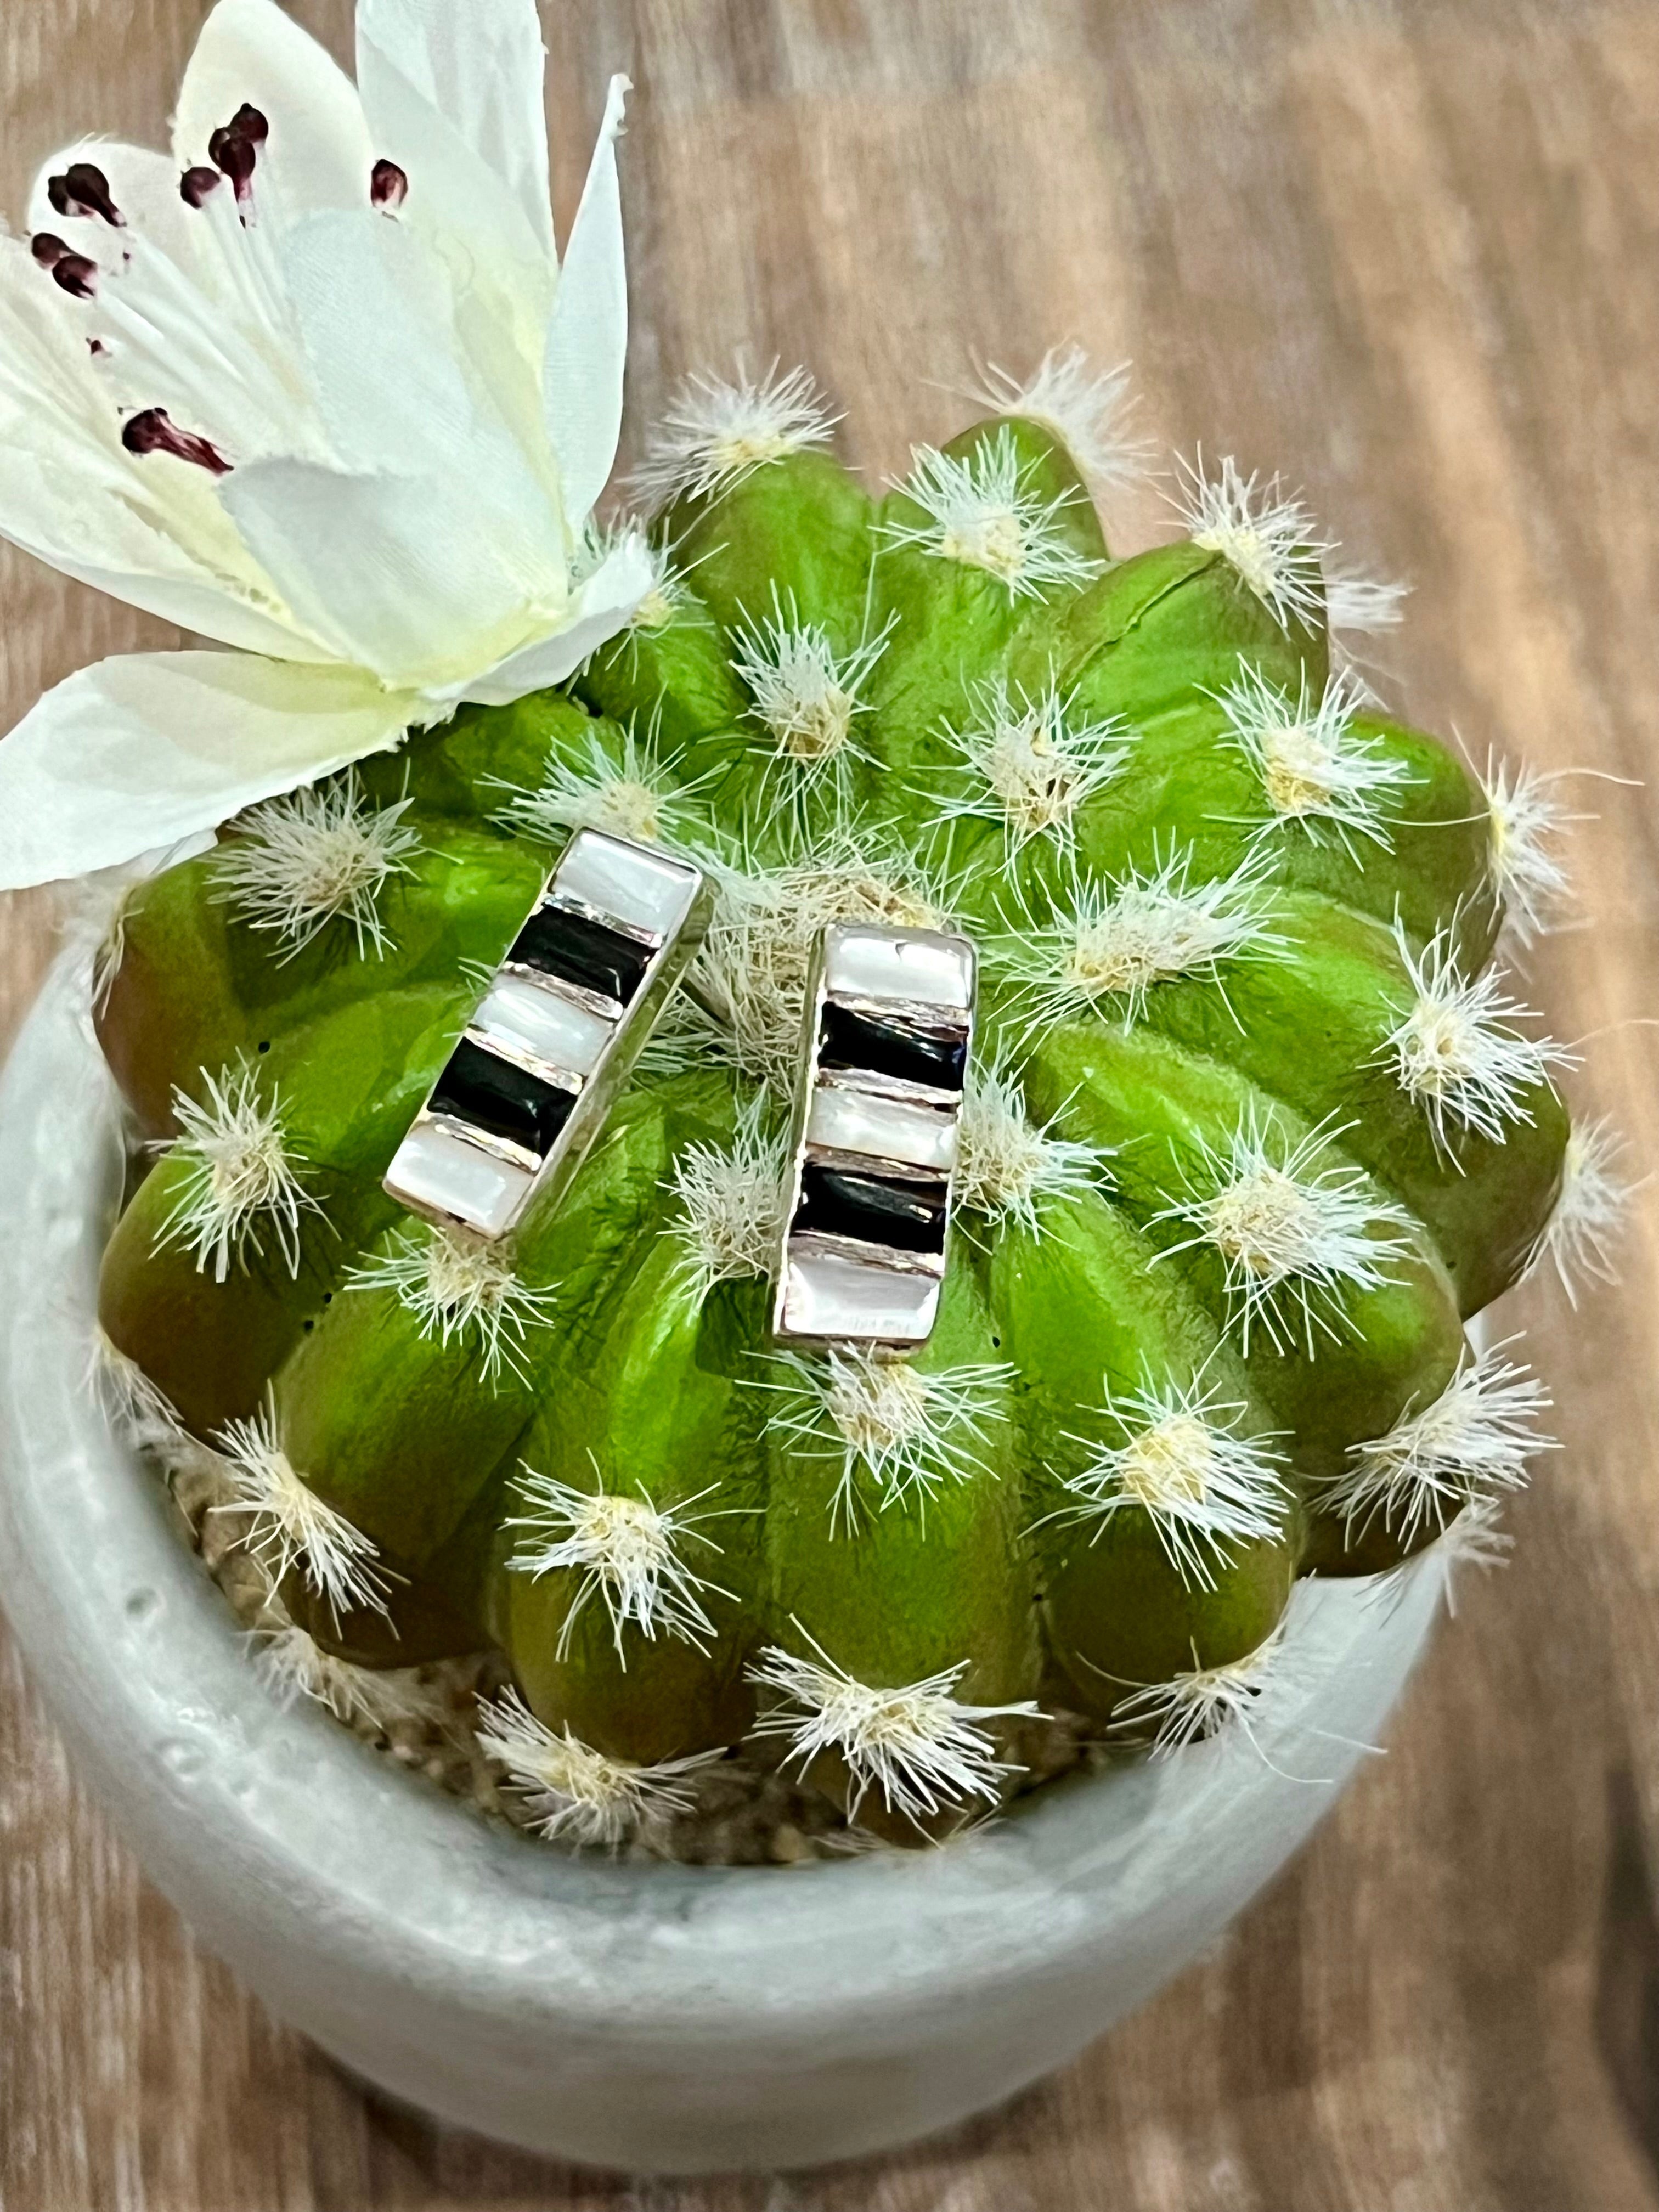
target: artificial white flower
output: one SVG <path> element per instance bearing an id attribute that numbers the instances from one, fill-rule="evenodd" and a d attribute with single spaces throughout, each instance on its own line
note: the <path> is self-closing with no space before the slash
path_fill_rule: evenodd
<path id="1" fill-rule="evenodd" d="M 270 0 L 217 0 L 184 76 L 169 155 L 110 142 L 82 143 L 48 162 L 31 197 L 28 239 L 0 238 L 0 534 L 63 571 L 232 649 L 117 657 L 79 672 L 43 698 L 0 748 L 0 888 L 82 873 L 171 844 L 444 720 L 459 702 L 503 703 L 563 679 L 625 621 L 653 582 L 643 539 L 626 535 L 584 576 L 582 532 L 615 459 L 626 344 L 625 274 L 615 156 L 627 80 L 614 78 L 586 185 L 560 265 L 550 210 L 541 36 L 533 0 L 360 0 L 355 84 Z"/>

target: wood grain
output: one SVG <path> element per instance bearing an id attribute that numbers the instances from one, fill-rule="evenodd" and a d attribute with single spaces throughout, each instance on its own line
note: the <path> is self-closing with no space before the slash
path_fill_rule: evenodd
<path id="1" fill-rule="evenodd" d="M 1021 367 L 1058 337 L 1136 361 L 1150 434 L 1288 472 L 1358 556 L 1414 580 L 1409 624 L 1384 657 L 1387 696 L 1414 717 L 1539 763 L 1632 781 L 1574 783 L 1583 922 L 1542 948 L 1532 987 L 1586 1054 L 1577 1087 L 1654 1159 L 1659 800 L 1645 788 L 1659 708 L 1659 12 L 1603 0 L 557 0 L 550 9 L 559 198 L 572 206 L 607 70 L 625 65 L 638 86 L 623 162 L 635 316 L 630 419 L 646 421 L 676 373 L 731 358 L 808 360 L 846 404 L 845 451 L 875 471 L 957 425 L 973 354 Z M 1658 1223 L 1650 1200 L 1626 1249 L 1623 1289 L 1570 1309 L 1542 1285 L 1514 1302 L 1556 1387 L 1561 1451 L 1513 1516 L 1514 1568 L 1472 1587 L 1400 1711 L 1391 1741 L 1297 1864 L 1208 1958 L 1066 2073 L 952 2141 L 830 2176 L 668 2188 L 576 2176 L 393 2113 L 262 2014 L 147 1887 L 80 1791 L 11 1661 L 0 1684 L 0 2203 L 9 2212 L 112 2207 L 202 2212 L 468 2206 L 738 2212 L 1649 2212 L 1659 2204 L 1659 1526 L 1652 1361 Z M 33 161 L 90 126 L 157 141 L 201 0 L 15 0 L 0 31 L 0 188 L 16 210 Z M 0 727 L 60 675 L 98 653 L 168 641 L 159 628 L 0 552 Z M 46 902 L 30 899 L 4 917 L 4 1006 L 15 1018 L 47 943 Z M 345 53 L 346 0 L 300 0 L 295 12 Z M 1110 518 L 1124 544 L 1158 532 L 1156 500 Z"/>

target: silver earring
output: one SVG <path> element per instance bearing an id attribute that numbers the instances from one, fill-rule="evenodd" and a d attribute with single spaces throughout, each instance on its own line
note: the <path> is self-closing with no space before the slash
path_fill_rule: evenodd
<path id="1" fill-rule="evenodd" d="M 571 839 L 390 1165 L 383 1187 L 398 1203 L 423 1218 L 493 1242 L 558 1203 L 601 1128 L 665 1001 L 698 951 L 712 913 L 713 888 L 701 869 L 659 851 L 582 828 Z"/>
<path id="2" fill-rule="evenodd" d="M 772 1316 L 775 1337 L 791 1345 L 858 1342 L 902 1348 L 924 1343 L 934 1325 L 944 1273 L 960 1107 L 972 1039 L 977 957 L 969 939 L 930 931 L 837 923 L 823 932 L 808 987 L 788 1197 Z"/>

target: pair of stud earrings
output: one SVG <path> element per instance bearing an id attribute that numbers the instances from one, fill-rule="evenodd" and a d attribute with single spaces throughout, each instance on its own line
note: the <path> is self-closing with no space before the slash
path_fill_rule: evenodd
<path id="1" fill-rule="evenodd" d="M 713 884 L 694 864 L 589 828 L 574 834 L 391 1163 L 384 1187 L 404 1207 L 441 1226 L 495 1243 L 561 1202 L 656 1023 L 696 957 L 713 914 Z M 974 1024 L 976 953 L 965 938 L 924 930 L 834 923 L 821 933 L 806 996 L 787 1200 L 775 1277 L 772 1328 L 780 1342 L 914 1348 L 927 1340 L 936 1316 L 944 1272 L 959 1116 Z"/>

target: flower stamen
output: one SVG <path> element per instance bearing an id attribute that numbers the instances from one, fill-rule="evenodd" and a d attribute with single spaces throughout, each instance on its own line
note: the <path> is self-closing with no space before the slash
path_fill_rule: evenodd
<path id="1" fill-rule="evenodd" d="M 63 245 L 52 234 L 39 234 L 33 243 L 36 258 L 67 295 L 85 302 L 97 296 L 99 267 L 94 261 L 64 246 L 59 253 L 51 250 Z"/>
<path id="2" fill-rule="evenodd" d="M 58 216 L 99 218 L 113 228 L 125 228 L 125 218 L 115 204 L 106 174 L 94 164 L 81 161 L 70 164 L 65 172 L 49 177 L 47 188 L 49 203 Z"/>
<path id="3" fill-rule="evenodd" d="M 213 131 L 208 143 L 209 160 L 231 181 L 242 223 L 248 225 L 252 215 L 252 180 L 259 154 L 269 136 L 268 118 L 251 104 L 244 103 L 228 124 Z"/>
<path id="4" fill-rule="evenodd" d="M 407 197 L 409 182 L 406 172 L 394 161 L 383 157 L 375 161 L 371 170 L 370 188 L 370 204 L 374 210 L 393 216 L 400 211 Z"/>
<path id="5" fill-rule="evenodd" d="M 173 423 L 166 410 L 157 406 L 143 409 L 127 417 L 121 428 L 121 443 L 126 451 L 139 458 L 160 452 L 203 468 L 216 477 L 231 473 L 232 465 L 205 436 L 180 429 Z M 52 272 L 62 282 L 66 262 L 60 261 Z M 90 291 L 76 296 L 91 297 Z"/>

